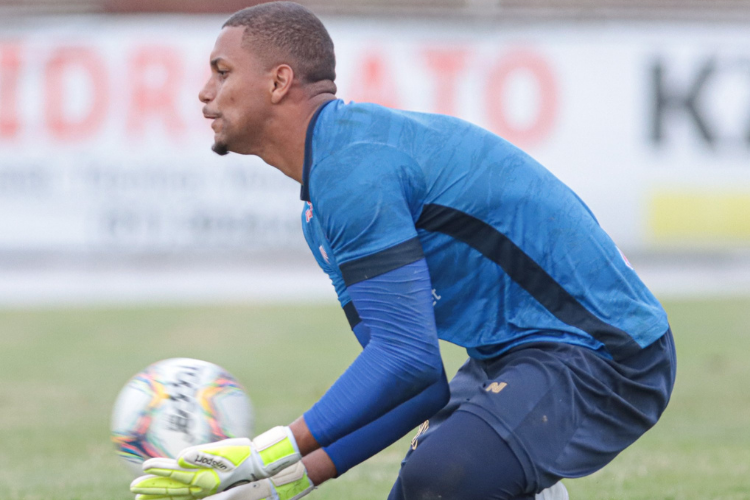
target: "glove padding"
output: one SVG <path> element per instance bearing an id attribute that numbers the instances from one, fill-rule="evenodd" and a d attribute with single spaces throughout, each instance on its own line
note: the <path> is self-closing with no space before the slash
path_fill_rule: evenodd
<path id="1" fill-rule="evenodd" d="M 187 448 L 181 452 L 177 459 L 159 458 L 150 459 L 143 464 L 144 471 L 147 475 L 139 477 L 130 484 L 131 491 L 148 500 L 153 500 L 157 498 L 186 500 L 201 499 L 240 484 L 255 482 L 269 477 L 297 462 L 301 459 L 294 437 L 288 427 L 276 427 L 257 437 L 252 441 L 247 438 L 235 438 Z"/>
<path id="2" fill-rule="evenodd" d="M 247 484 L 243 484 L 226 490 L 221 493 L 208 497 L 204 500 L 298 500 L 312 491 L 314 487 L 307 475 L 304 465 L 298 462 L 269 479 L 265 479 Z M 177 494 L 167 496 L 161 495 L 138 495 L 135 500 L 191 500 L 196 497 Z M 169 478 L 150 476 L 175 483 L 171 489 L 177 491 L 181 484 Z M 182 488 L 186 487 L 182 483 Z"/>
<path id="3" fill-rule="evenodd" d="M 206 500 L 298 500 L 309 493 L 315 488 L 307 475 L 304 465 L 300 461 L 271 478 L 235 487 Z"/>

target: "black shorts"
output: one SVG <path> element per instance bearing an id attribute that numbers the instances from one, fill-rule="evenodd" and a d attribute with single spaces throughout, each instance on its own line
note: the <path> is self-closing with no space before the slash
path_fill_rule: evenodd
<path id="1" fill-rule="evenodd" d="M 517 348 L 495 359 L 480 361 L 469 358 L 450 383 L 451 398 L 448 404 L 424 425 L 411 445 L 416 446 L 430 437 L 439 426 L 456 411 L 471 412 L 488 423 L 510 447 L 523 467 L 531 490 L 540 491 L 561 479 L 586 476 L 600 469 L 655 424 L 666 407 L 674 385 L 676 365 L 673 337 L 669 329 L 662 337 L 633 356 L 619 361 L 609 360 L 584 347 L 558 343 L 534 343 Z M 408 461 L 412 449 L 403 461 Z"/>

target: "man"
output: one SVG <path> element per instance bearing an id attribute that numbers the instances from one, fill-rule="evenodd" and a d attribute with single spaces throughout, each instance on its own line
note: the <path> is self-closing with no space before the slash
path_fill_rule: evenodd
<path id="1" fill-rule="evenodd" d="M 301 184 L 303 232 L 321 267 L 328 273 L 363 351 L 318 403 L 288 427 L 276 427 L 253 440 L 235 439 L 186 449 L 177 459 L 152 459 L 143 464 L 147 474 L 130 485 L 141 500 L 211 498 L 217 500 L 296 499 L 380 451 L 426 419 L 412 443 L 390 495 L 390 500 L 567 498 L 560 479 L 584 476 L 601 468 L 655 424 L 668 402 L 675 376 L 675 353 L 665 312 L 636 275 L 585 205 L 559 180 L 523 152 L 489 132 L 451 117 L 396 111 L 369 104 L 348 104 L 336 99 L 334 50 L 326 29 L 312 13 L 295 3 L 280 2 L 244 9 L 225 23 L 211 56 L 212 76 L 199 95 L 215 134 L 214 152 L 257 155 Z M 448 386 L 440 357 L 438 337 L 465 347 L 470 357 Z"/>

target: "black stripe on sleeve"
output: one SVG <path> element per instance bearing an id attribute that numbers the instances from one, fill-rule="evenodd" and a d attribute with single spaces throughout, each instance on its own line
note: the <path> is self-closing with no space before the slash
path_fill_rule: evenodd
<path id="1" fill-rule="evenodd" d="M 343 306 L 344 312 L 352 330 L 353 328 L 362 321 L 353 303 L 351 301 L 347 303 Z"/>
<path id="2" fill-rule="evenodd" d="M 603 343 L 614 359 L 623 359 L 640 351 L 640 346 L 625 332 L 602 321 L 591 313 L 558 283 L 538 264 L 506 236 L 490 225 L 470 215 L 450 207 L 433 204 L 426 204 L 416 226 L 424 230 L 443 233 L 467 244 L 500 266 L 517 284 L 523 288 L 560 321 L 584 331 Z"/>
<path id="3" fill-rule="evenodd" d="M 339 267 L 346 285 L 350 286 L 357 283 L 383 274 L 419 260 L 424 257 L 423 251 L 418 238 L 416 237 L 372 255 L 357 259 L 341 264 Z"/>

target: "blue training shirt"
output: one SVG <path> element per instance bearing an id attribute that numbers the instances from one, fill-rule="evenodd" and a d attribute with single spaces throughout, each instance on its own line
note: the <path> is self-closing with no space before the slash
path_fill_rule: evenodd
<path id="1" fill-rule="evenodd" d="M 308 127 L 301 198 L 306 201 L 302 215 L 303 233 L 318 262 L 330 277 L 352 327 L 360 321 L 348 292 L 348 287 L 425 258 L 432 284 L 435 321 L 439 338 L 465 347 L 472 358 L 492 358 L 511 348 L 528 342 L 551 341 L 585 346 L 614 359 L 626 358 L 659 338 L 668 328 L 666 313 L 631 268 L 585 204 L 568 187 L 528 155 L 496 135 L 464 121 L 447 116 L 398 111 L 371 104 L 357 104 L 334 100 L 319 108 Z"/>

